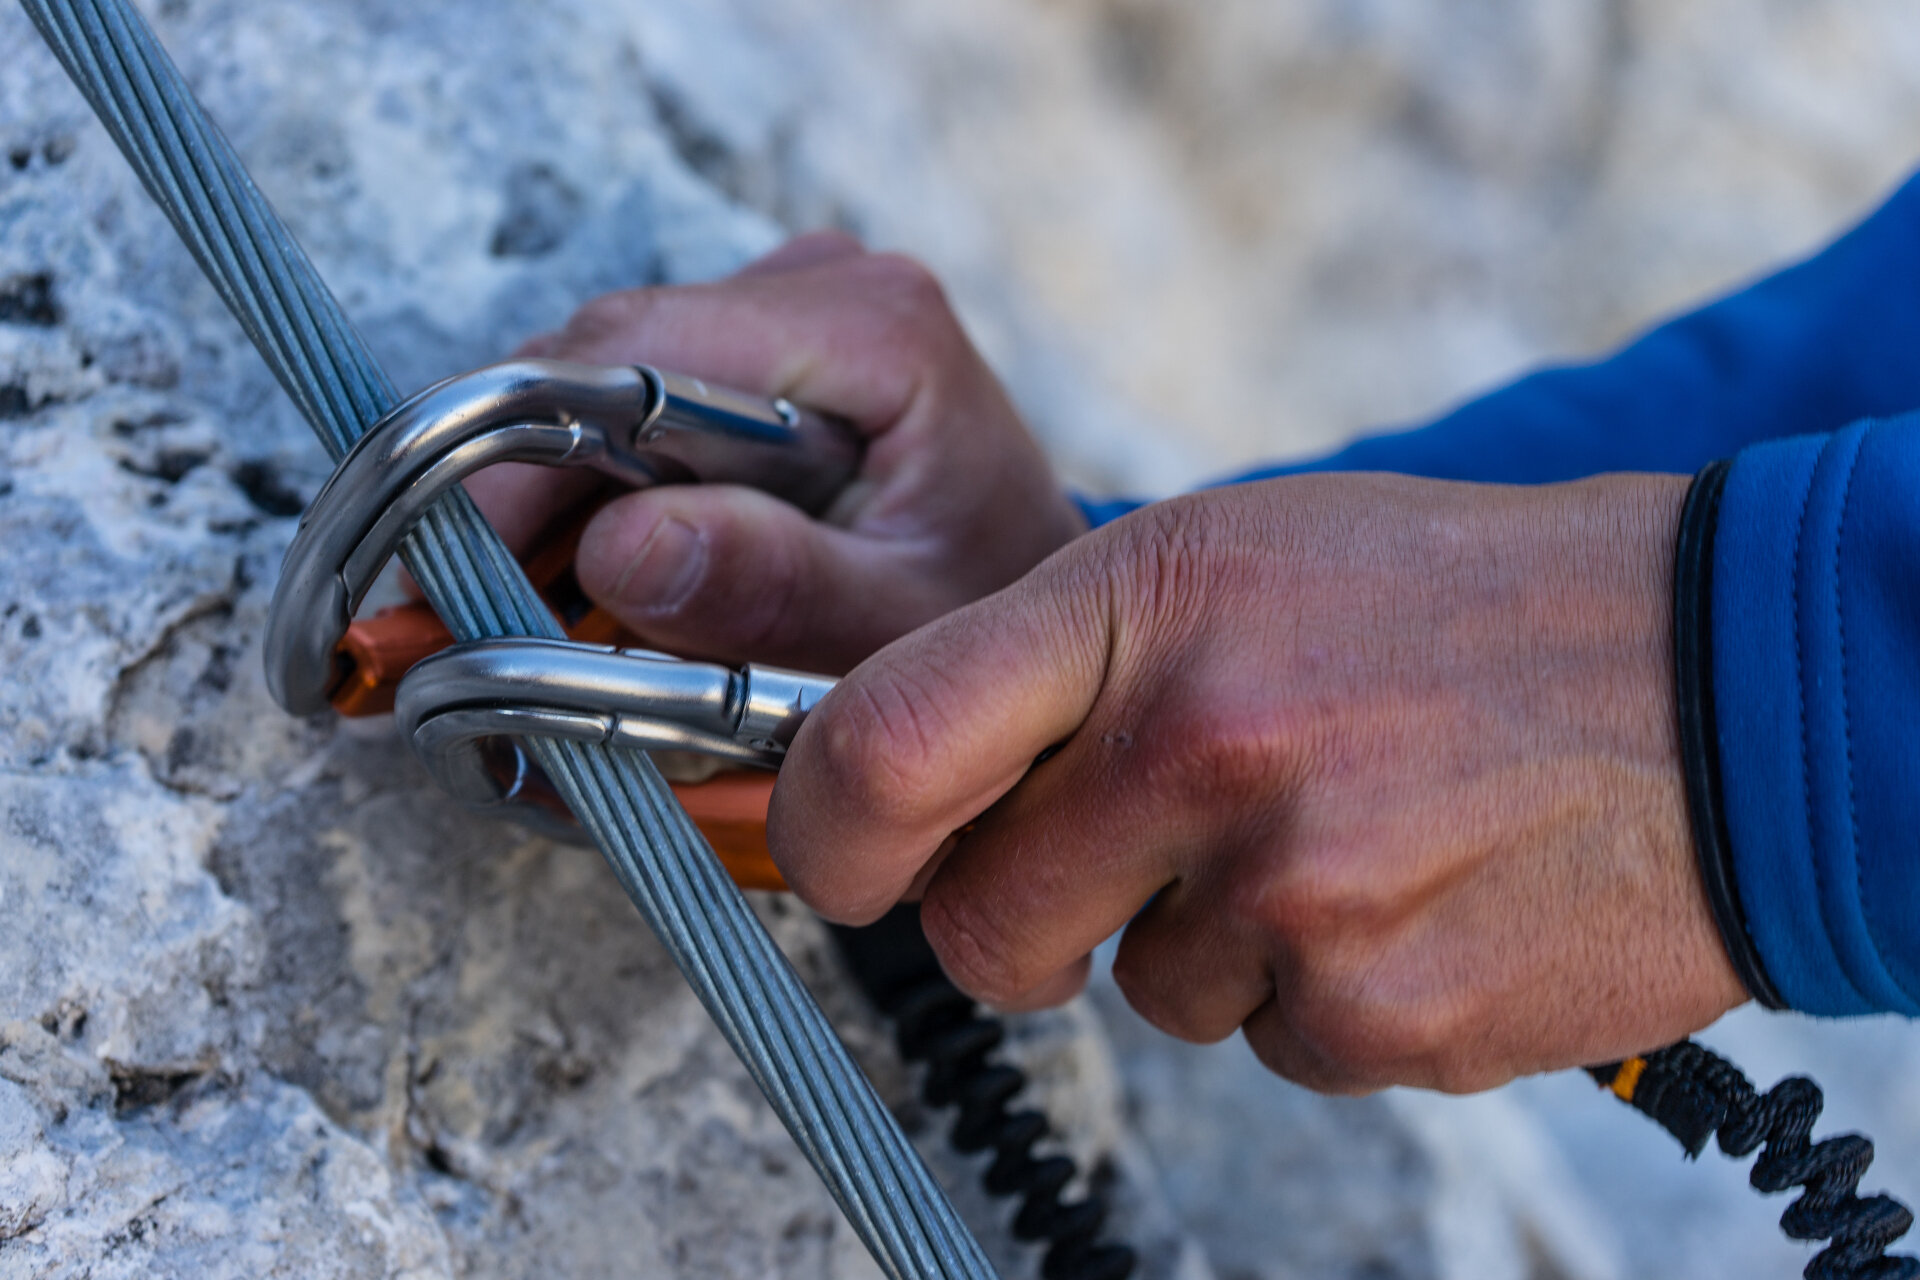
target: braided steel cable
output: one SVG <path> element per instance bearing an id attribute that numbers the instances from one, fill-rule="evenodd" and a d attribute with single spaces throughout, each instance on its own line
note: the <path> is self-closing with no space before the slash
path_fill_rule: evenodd
<path id="1" fill-rule="evenodd" d="M 1902 1203 L 1886 1195 L 1858 1196 L 1859 1182 L 1873 1159 L 1873 1144 L 1858 1133 L 1812 1142 L 1809 1137 L 1824 1105 L 1820 1088 L 1805 1077 L 1789 1077 L 1762 1095 L 1734 1065 L 1690 1040 L 1665 1049 L 1589 1071 L 1601 1085 L 1660 1124 L 1680 1142 L 1690 1159 L 1699 1155 L 1711 1137 L 1729 1157 L 1743 1158 L 1764 1147 L 1749 1174 L 1753 1188 L 1768 1195 L 1803 1187 L 1803 1194 L 1785 1210 L 1780 1224 L 1785 1235 L 1798 1241 L 1832 1241 L 1809 1261 L 1803 1273 L 1807 1280 L 1920 1280 L 1920 1260 L 1904 1255 L 1886 1256 L 1886 1249 L 1912 1226 L 1914 1216 Z"/>
<path id="2" fill-rule="evenodd" d="M 603 852 L 621 883 L 883 1270 L 892 1278 L 992 1276 L 985 1256 L 796 976 L 649 761 L 637 752 L 537 739 L 532 752 Z M 149 28 L 125 0 L 21 0 L 28 14 L 334 461 L 400 397 L 305 256 L 198 103 Z M 561 639 L 561 631 L 506 548 L 464 492 L 456 490 L 430 509 L 402 548 L 402 559 L 450 630 L 460 641 L 514 635 Z"/>

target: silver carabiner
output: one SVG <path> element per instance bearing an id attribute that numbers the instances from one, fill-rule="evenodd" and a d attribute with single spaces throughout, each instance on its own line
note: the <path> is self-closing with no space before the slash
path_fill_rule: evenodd
<path id="1" fill-rule="evenodd" d="M 528 734 L 644 749 L 694 752 L 739 764 L 776 769 L 805 716 L 835 683 L 830 678 L 763 666 L 734 667 L 683 660 L 659 653 L 551 640 L 490 639 L 454 647 L 420 661 L 401 682 L 394 705 L 401 733 L 439 785 L 470 808 L 520 805 L 536 788 L 539 775 L 517 739 Z"/>
<path id="2" fill-rule="evenodd" d="M 849 425 L 777 400 L 764 399 L 642 366 L 603 367 L 530 359 L 495 365 L 437 383 L 396 408 L 356 443 L 310 505 L 289 548 L 271 606 L 265 640 L 267 682 L 277 702 L 295 715 L 321 711 L 335 678 L 334 652 L 364 594 L 415 523 L 444 492 L 475 471 L 504 460 L 594 467 L 638 487 L 687 481 L 752 484 L 816 515 L 858 470 L 862 445 Z"/>

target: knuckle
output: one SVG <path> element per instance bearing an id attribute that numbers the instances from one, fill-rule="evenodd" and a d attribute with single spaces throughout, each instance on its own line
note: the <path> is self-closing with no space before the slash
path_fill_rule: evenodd
<path id="1" fill-rule="evenodd" d="M 712 562 L 713 567 L 687 596 L 687 611 L 700 614 L 695 624 L 703 634 L 725 639 L 740 654 L 750 659 L 779 658 L 813 633 L 812 620 L 802 606 L 810 595 L 803 588 L 807 569 L 803 554 L 791 539 L 755 537 L 753 529 L 738 530 L 722 524 Z"/>
<path id="2" fill-rule="evenodd" d="M 1233 1027 L 1219 1028 L 1204 1019 L 1192 1000 L 1185 998 L 1179 982 L 1170 978 L 1155 960 L 1127 947 L 1124 942 L 1114 959 L 1111 972 L 1115 983 L 1130 1006 L 1148 1023 L 1164 1033 L 1189 1043 L 1204 1044 L 1217 1042 L 1232 1033 Z"/>
<path id="3" fill-rule="evenodd" d="M 1245 911 L 1292 952 L 1307 951 L 1319 939 L 1342 934 L 1348 906 L 1345 894 L 1327 881 L 1306 858 L 1295 857 L 1276 870 L 1269 880 L 1252 888 Z"/>
<path id="4" fill-rule="evenodd" d="M 1367 845 L 1337 841 L 1301 841 L 1288 847 L 1284 856 L 1252 860 L 1243 870 L 1244 879 L 1231 898 L 1254 926 L 1279 939 L 1297 953 L 1324 952 L 1332 948 L 1349 948 L 1387 934 L 1418 904 L 1420 886 L 1407 884 L 1379 850 Z"/>
<path id="5" fill-rule="evenodd" d="M 1300 1041 L 1270 1028 L 1249 1029 L 1247 1040 L 1257 1059 L 1271 1072 L 1317 1093 L 1333 1096 L 1361 1096 L 1378 1091 L 1383 1085 L 1362 1081 L 1344 1073 L 1341 1067 L 1324 1059 Z"/>
<path id="6" fill-rule="evenodd" d="M 766 593 L 747 597 L 715 618 L 711 630 L 730 635 L 735 649 L 743 655 L 783 655 L 807 635 L 807 629 L 792 614 L 791 603 L 796 593 L 794 579 L 789 576 L 773 579 Z"/>
<path id="7" fill-rule="evenodd" d="M 625 290 L 598 296 L 581 305 L 565 325 L 564 338 L 570 342 L 590 341 L 621 330 L 638 323 L 651 307 L 650 294 L 648 290 Z"/>
<path id="8" fill-rule="evenodd" d="M 1423 1068 L 1419 1076 L 1408 1079 L 1409 1084 L 1443 1094 L 1466 1095 L 1484 1092 L 1509 1082 L 1516 1074 L 1502 1063 L 1459 1053 L 1448 1053 L 1438 1057 Z"/>
<path id="9" fill-rule="evenodd" d="M 862 927 L 875 923 L 897 903 L 896 897 L 877 892 L 871 885 L 851 882 L 843 875 L 835 875 L 835 868 L 806 865 L 790 871 L 783 865 L 782 872 L 795 896 L 823 918 L 837 924 Z"/>
<path id="10" fill-rule="evenodd" d="M 1313 762 L 1329 736 L 1328 709 L 1263 680 L 1268 650 L 1249 663 L 1246 637 L 1261 637 L 1271 623 L 1244 617 L 1244 602 L 1273 599 L 1263 540 L 1247 536 L 1245 515 L 1231 505 L 1178 499 L 1146 509 L 1116 526 L 1118 534 L 1103 550 L 1106 591 L 1115 618 L 1116 656 L 1140 697 L 1139 711 L 1153 732 L 1141 738 L 1138 759 L 1153 784 L 1176 789 L 1204 813 L 1243 815 L 1249 821 L 1262 820 L 1313 776 Z"/>
<path id="11" fill-rule="evenodd" d="M 1394 1056 L 1387 1036 L 1353 1007 L 1341 1001 L 1321 999 L 1302 1002 L 1291 1010 L 1292 1030 L 1312 1062 L 1328 1077 L 1347 1081 L 1371 1080 L 1384 1073 Z"/>
<path id="12" fill-rule="evenodd" d="M 1144 784 L 1156 794 L 1180 795 L 1202 812 L 1239 815 L 1249 819 L 1285 795 L 1292 751 L 1292 734 L 1267 711 L 1242 700 L 1184 692 L 1167 699 L 1147 720 L 1152 732 L 1139 735 L 1137 756 Z"/>
<path id="13" fill-rule="evenodd" d="M 1297 1003 L 1289 1015 L 1295 1034 L 1314 1056 L 1339 1077 L 1379 1087 L 1392 1084 L 1413 1084 L 1456 1091 L 1478 1077 L 1482 1068 L 1470 1050 L 1472 1023 L 1468 1002 L 1428 992 L 1408 999 L 1396 995 L 1379 983 L 1361 981 L 1345 993 L 1329 994 Z"/>
<path id="14" fill-rule="evenodd" d="M 892 322 L 888 327 L 888 338 L 905 355 L 923 364 L 939 363 L 965 344 L 943 285 L 930 269 L 915 259 L 897 254 L 876 254 L 866 259 L 874 297 Z"/>
<path id="15" fill-rule="evenodd" d="M 865 245 L 859 237 L 845 230 L 830 227 L 808 231 L 796 236 L 788 242 L 785 248 L 815 250 L 828 254 L 851 256 L 865 253 Z"/>
<path id="16" fill-rule="evenodd" d="M 855 812 L 882 825 L 910 823 L 937 766 L 941 716 L 921 684 L 900 673 L 884 669 L 841 682 L 812 716 L 826 726 L 816 745 L 817 767 L 825 772 L 831 786 Z"/>
<path id="17" fill-rule="evenodd" d="M 887 252 L 870 255 L 867 261 L 876 281 L 902 309 L 916 313 L 947 313 L 949 308 L 944 288 L 936 274 L 920 260 L 903 254 Z"/>
<path id="18" fill-rule="evenodd" d="M 872 694 L 851 679 L 835 687 L 811 713 L 795 743 L 795 754 L 806 762 L 810 777 L 817 778 L 822 788 L 849 812 L 869 817 L 890 799 L 881 779 L 890 767 L 884 732 L 872 707 Z"/>
<path id="19" fill-rule="evenodd" d="M 1211 604 L 1209 549 L 1225 542 L 1215 534 L 1219 517 L 1212 505 L 1187 499 L 1176 499 L 1149 507 L 1117 527 L 1120 533 L 1112 547 L 1111 571 L 1120 578 L 1117 588 L 1147 622 L 1163 622 L 1198 616 Z"/>
<path id="20" fill-rule="evenodd" d="M 991 1003 L 1011 1002 L 1026 994 L 1034 983 L 1027 980 L 1017 959 L 1018 948 L 1008 936 L 998 913 L 977 894 L 942 892 L 936 881 L 923 902 L 921 912 L 923 929 L 950 980 L 974 998 Z"/>

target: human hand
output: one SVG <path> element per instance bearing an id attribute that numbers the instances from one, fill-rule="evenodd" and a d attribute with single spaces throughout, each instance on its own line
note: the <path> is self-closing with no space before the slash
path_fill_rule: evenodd
<path id="1" fill-rule="evenodd" d="M 652 645 L 691 657 L 763 661 L 836 674 L 930 619 L 1007 585 L 1086 527 L 926 269 L 901 257 L 866 253 L 848 236 L 821 234 L 800 238 L 732 277 L 712 284 L 615 292 L 583 305 L 561 332 L 532 340 L 518 354 L 604 364 L 646 363 L 753 392 L 782 396 L 851 421 L 868 442 L 862 472 L 820 523 L 758 490 L 720 485 L 663 487 L 617 496 L 592 519 L 580 542 L 575 572 L 587 595 Z M 587 473 L 507 464 L 472 477 L 467 487 L 516 552 L 532 544 L 562 510 L 594 497 L 602 482 Z"/>
<path id="2" fill-rule="evenodd" d="M 1124 926 L 1113 975 L 1147 1019 L 1183 1039 L 1215 1041 L 1239 1029 L 1272 1070 L 1318 1090 L 1353 1093 L 1398 1083 L 1469 1092 L 1538 1070 L 1609 1061 L 1674 1041 L 1744 1000 L 1695 871 L 1678 756 L 1669 640 L 1671 555 L 1685 479 L 1627 475 L 1530 489 L 1354 475 L 1299 477 L 1212 491 L 1149 507 L 1072 544 L 1022 580 L 889 646 L 848 676 L 803 725 L 778 781 L 769 823 L 773 854 L 796 893 L 830 918 L 859 923 L 918 893 L 927 935 L 956 983 L 986 1001 L 1025 1006 L 1065 999 L 1084 983 L 1090 948 Z"/>

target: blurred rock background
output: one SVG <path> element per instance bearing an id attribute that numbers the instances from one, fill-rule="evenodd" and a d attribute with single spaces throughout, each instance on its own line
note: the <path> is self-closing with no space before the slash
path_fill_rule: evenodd
<path id="1" fill-rule="evenodd" d="M 1598 354 L 1653 319 L 1816 245 L 1901 179 L 1920 147 L 1920 15 L 1897 0 L 1459 0 L 560 0 L 545 6 L 380 0 L 155 0 L 142 6 L 403 387 L 489 360 L 599 290 L 721 273 L 795 229 L 834 224 L 931 260 L 1064 469 L 1085 486 L 1161 494 L 1246 461 L 1317 450 L 1359 430 L 1416 420 L 1539 361 Z M 260 615 L 295 513 L 326 474 L 322 456 L 17 10 L 0 12 L 0 831 L 0 1276 L 856 1276 L 871 1268 L 597 860 L 464 817 L 436 797 L 385 733 L 282 718 L 257 674 Z M 1109 1164 L 1148 1275 L 1270 1280 L 1600 1280 L 1637 1275 L 1794 1276 L 1805 1261 L 1730 1161 L 1684 1166 L 1667 1138 L 1570 1075 L 1463 1101 L 1410 1094 L 1326 1102 L 1263 1076 L 1237 1044 L 1199 1051 L 1156 1036 L 1099 987 L 1087 1003 L 1027 1026 L 1020 1050 L 1080 1155 Z M 1920 1037 L 1891 1021 L 1837 1026 L 1741 1013 L 1706 1036 L 1762 1080 L 1809 1069 L 1829 1087 L 1831 1128 L 1864 1127 L 1882 1147 L 1872 1182 L 1920 1199 Z M 806 917 L 769 901 L 767 917 L 892 1098 L 908 1084 Z"/>

